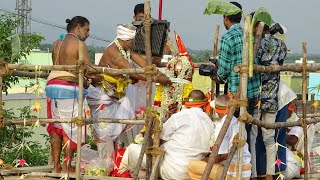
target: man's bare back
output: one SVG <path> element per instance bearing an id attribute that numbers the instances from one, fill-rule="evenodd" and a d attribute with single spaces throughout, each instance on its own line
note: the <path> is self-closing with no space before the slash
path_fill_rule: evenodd
<path id="1" fill-rule="evenodd" d="M 53 64 L 56 65 L 75 65 L 76 63 L 79 59 L 79 46 L 81 42 L 82 47 L 81 51 L 83 55 L 84 60 L 89 63 L 90 63 L 87 47 L 83 41 L 78 40 L 78 38 L 73 35 L 67 35 L 65 39 L 63 40 L 58 40 L 53 43 L 52 52 L 52 56 Z"/>

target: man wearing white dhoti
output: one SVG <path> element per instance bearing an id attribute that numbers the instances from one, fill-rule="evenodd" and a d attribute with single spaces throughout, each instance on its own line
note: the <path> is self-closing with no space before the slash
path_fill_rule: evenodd
<path id="1" fill-rule="evenodd" d="M 62 71 L 51 71 L 48 77 L 48 81 L 45 89 L 47 98 L 47 114 L 48 118 L 67 118 L 71 119 L 78 116 L 78 99 L 77 101 L 78 93 L 78 77 L 70 72 Z M 90 60 L 86 46 L 84 42 L 89 35 L 90 25 L 89 21 L 84 17 L 76 16 L 71 19 L 66 19 L 68 33 L 64 39 L 58 40 L 53 44 L 52 53 L 53 65 L 75 65 L 79 59 L 84 60 L 90 65 Z M 58 173 L 67 171 L 67 164 L 70 164 L 68 159 L 72 159 L 73 153 L 76 149 L 77 137 L 77 126 L 71 126 L 67 123 L 47 123 L 47 130 L 50 136 L 51 149 L 54 163 L 54 167 L 53 172 Z M 63 148 L 64 145 L 65 159 L 62 168 L 60 162 L 60 156 Z M 86 138 L 84 134 L 85 130 L 83 126 L 82 144 Z M 73 172 L 73 168 L 69 166 L 68 170 Z M 85 89 L 83 94 L 86 94 Z"/>
<path id="2" fill-rule="evenodd" d="M 89 86 L 87 100 L 92 112 L 92 116 L 96 118 L 131 119 L 135 119 L 135 107 L 132 99 L 136 99 L 135 94 L 129 86 L 132 81 L 142 80 L 146 80 L 145 75 L 139 74 L 133 74 L 129 76 L 113 76 L 103 75 L 103 79 L 102 86 L 99 87 Z M 140 55 L 130 51 L 133 46 L 136 32 L 136 28 L 130 24 L 121 24 L 117 26 L 117 39 L 109 45 L 105 50 L 101 59 L 99 65 L 111 68 L 122 69 L 126 69 L 139 67 L 146 68 L 146 61 Z M 125 125 L 120 124 L 94 123 L 94 133 L 99 143 L 100 142 L 106 141 L 110 138 L 114 140 L 123 132 Z M 153 77 L 153 82 L 158 82 L 164 85 L 168 85 L 172 82 L 163 74 L 159 72 Z"/>

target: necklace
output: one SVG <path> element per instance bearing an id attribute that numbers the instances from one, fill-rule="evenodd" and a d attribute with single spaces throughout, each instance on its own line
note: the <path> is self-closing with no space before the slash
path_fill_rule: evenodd
<path id="1" fill-rule="evenodd" d="M 67 35 L 70 35 L 77 38 L 78 40 L 79 38 L 76 34 L 72 33 L 67 33 Z"/>
<path id="2" fill-rule="evenodd" d="M 123 55 L 124 58 L 129 61 L 131 57 L 130 50 L 126 51 L 125 51 L 118 40 L 117 38 L 114 42 L 117 47 L 122 55 Z"/>

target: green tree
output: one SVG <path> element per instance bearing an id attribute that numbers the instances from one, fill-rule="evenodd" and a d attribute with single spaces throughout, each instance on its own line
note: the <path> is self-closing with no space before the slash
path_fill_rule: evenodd
<path id="1" fill-rule="evenodd" d="M 4 160 L 6 164 L 10 164 L 14 166 L 15 165 L 14 161 L 21 159 L 25 159 L 29 166 L 41 166 L 46 165 L 49 155 L 50 150 L 49 139 L 49 135 L 42 134 L 43 138 L 46 138 L 46 143 L 44 147 L 38 141 L 34 141 L 30 139 L 34 134 L 34 130 L 23 126 L 8 125 L 0 129 L 0 159 Z M 34 118 L 36 117 L 31 110 L 30 107 L 26 107 L 19 109 L 20 113 L 17 118 L 12 109 L 4 110 L 4 118 L 12 119 L 19 118 Z M 19 147 L 22 143 L 26 144 L 30 149 L 29 151 L 26 147 L 20 148 Z"/>
<path id="2" fill-rule="evenodd" d="M 14 160 L 24 158 L 29 165 L 44 165 L 46 164 L 49 151 L 48 146 L 42 147 L 38 141 L 30 141 L 29 137 L 30 138 L 34 133 L 32 129 L 21 126 L 8 125 L 1 129 L 0 130 L 0 158 L 9 164 L 12 164 Z M 21 35 L 15 35 L 15 29 L 20 25 L 21 21 L 11 14 L 0 14 L 0 59 L 1 59 L 9 63 L 17 63 L 21 57 L 26 57 L 31 51 L 34 47 L 38 47 L 41 40 L 45 39 L 38 34 L 32 33 Z M 3 91 L 7 92 L 8 88 L 10 88 L 12 84 L 18 83 L 18 77 L 12 76 L 8 76 L 3 78 Z M 31 113 L 30 107 L 26 107 L 21 109 L 20 118 L 27 118 L 34 117 Z M 11 109 L 7 110 L 4 110 L 4 118 L 12 119 L 17 118 Z M 22 143 L 27 144 L 32 152 L 31 152 L 25 148 L 18 148 Z"/>
<path id="3" fill-rule="evenodd" d="M 40 42 L 45 38 L 35 33 L 23 34 L 25 35 L 19 35 L 20 42 L 19 44 L 15 44 L 13 45 L 10 37 L 13 37 L 15 34 L 15 30 L 19 25 L 21 22 L 21 20 L 17 19 L 14 15 L 5 13 L 6 14 L 0 14 L 0 59 L 4 59 L 6 62 L 13 63 L 17 63 L 20 58 L 22 57 L 26 57 L 26 55 L 30 54 L 31 50 L 35 47 L 39 47 Z M 8 76 L 3 78 L 3 91 L 6 92 L 11 86 L 11 84 L 15 84 L 18 83 L 18 77 L 12 76 Z M 19 46 L 20 51 L 13 58 L 13 48 L 18 48 L 15 46 Z"/>

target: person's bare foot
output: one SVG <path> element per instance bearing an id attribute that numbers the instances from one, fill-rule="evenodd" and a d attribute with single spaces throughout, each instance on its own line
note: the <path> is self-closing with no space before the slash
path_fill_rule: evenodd
<path id="1" fill-rule="evenodd" d="M 67 172 L 71 173 L 75 173 L 75 168 L 72 166 L 70 165 L 67 169 L 67 164 L 65 163 L 64 162 L 62 168 L 61 173 L 69 173 Z"/>
<path id="2" fill-rule="evenodd" d="M 61 165 L 59 164 L 57 165 L 55 165 L 53 170 L 52 173 L 61 173 L 62 169 Z"/>

